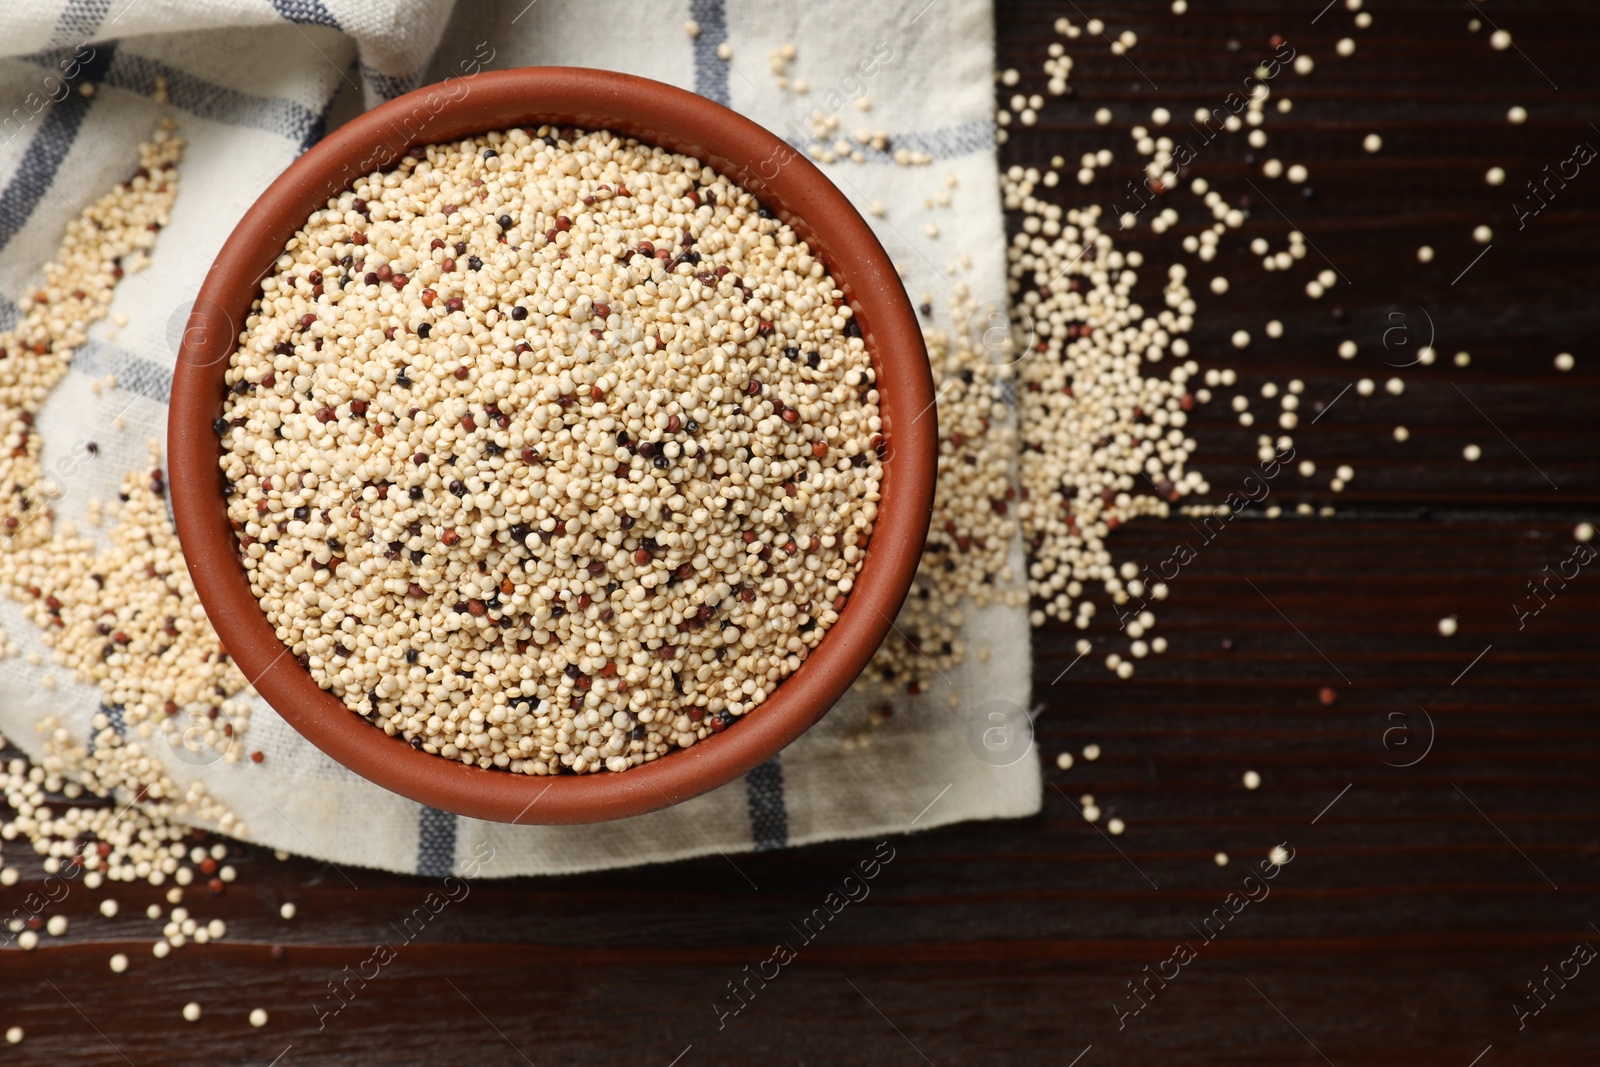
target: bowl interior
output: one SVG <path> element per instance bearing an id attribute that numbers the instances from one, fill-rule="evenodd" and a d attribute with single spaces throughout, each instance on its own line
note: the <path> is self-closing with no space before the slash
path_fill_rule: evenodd
<path id="1" fill-rule="evenodd" d="M 171 493 L 177 528 L 197 591 L 220 638 L 253 685 L 296 730 L 341 763 L 380 785 L 434 807 L 485 820 L 548 824 L 602 821 L 643 813 L 701 794 L 746 772 L 786 745 L 825 714 L 863 669 L 888 631 L 914 576 L 931 512 L 937 441 L 932 381 L 919 325 L 894 268 L 866 223 L 826 177 L 784 141 L 728 109 L 683 90 L 627 75 L 573 68 L 525 68 L 452 80 L 402 96 L 338 128 L 294 163 L 260 196 L 225 244 L 201 288 L 184 334 L 174 378 L 168 429 Z M 223 503 L 219 440 L 211 426 L 221 411 L 225 371 L 260 281 L 305 219 L 360 176 L 390 166 L 410 148 L 499 129 L 540 124 L 603 128 L 701 159 L 756 194 L 821 257 L 853 308 L 878 374 L 881 414 L 889 450 L 884 460 L 879 513 L 860 572 L 843 613 L 802 665 L 759 706 L 720 734 L 627 772 L 541 777 L 475 768 L 423 752 L 371 725 L 318 685 L 278 638 L 251 592 Z"/>

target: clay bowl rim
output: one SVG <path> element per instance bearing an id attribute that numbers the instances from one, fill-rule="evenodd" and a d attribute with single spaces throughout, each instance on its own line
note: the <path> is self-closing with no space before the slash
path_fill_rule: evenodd
<path id="1" fill-rule="evenodd" d="M 341 764 L 379 785 L 424 804 L 478 819 L 533 824 L 568 824 L 615 820 L 667 807 L 732 781 L 781 750 L 822 717 L 864 669 L 892 624 L 913 580 L 931 515 L 938 441 L 932 379 L 919 325 L 896 271 L 874 234 L 841 192 L 811 163 L 772 133 L 719 104 L 672 86 L 625 74 L 578 68 L 538 67 L 484 73 L 419 89 L 373 109 L 332 132 L 288 167 L 257 199 L 225 243 L 200 290 L 185 329 L 174 375 L 168 422 L 171 503 L 190 575 L 220 639 L 255 688 L 293 728 Z M 387 735 L 320 688 L 279 639 L 250 591 L 223 504 L 219 441 L 212 424 L 220 414 L 223 379 L 238 332 L 263 278 L 303 220 L 356 178 L 394 163 L 413 145 L 442 142 L 486 131 L 539 124 L 608 129 L 699 158 L 749 188 L 810 245 L 848 296 L 877 371 L 887 453 L 878 514 L 868 551 L 843 613 L 805 662 L 758 707 L 718 735 L 625 772 L 537 777 L 469 766 L 421 751 Z"/>

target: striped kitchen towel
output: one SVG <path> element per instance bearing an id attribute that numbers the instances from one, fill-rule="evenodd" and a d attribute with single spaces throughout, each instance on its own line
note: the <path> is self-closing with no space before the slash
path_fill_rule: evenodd
<path id="1" fill-rule="evenodd" d="M 77 465 L 55 511 L 81 528 L 91 498 L 112 500 L 125 473 L 148 465 L 147 440 L 163 438 L 170 376 L 189 305 L 220 244 L 255 197 L 288 163 L 346 117 L 423 84 L 491 69 L 552 63 L 618 69 L 686 87 L 745 113 L 801 148 L 834 157 L 814 124 L 834 116 L 845 135 L 864 125 L 888 131 L 889 143 L 822 166 L 857 205 L 888 205 L 873 223 L 917 298 L 945 306 L 953 260 L 978 298 L 1004 298 L 1004 233 L 998 197 L 992 116 L 992 11 L 986 0 L 893 0 L 880 4 L 751 0 L 484 0 L 39 0 L 0 8 L 0 330 L 10 325 L 70 219 L 127 175 L 138 144 L 168 114 L 187 143 L 176 202 L 145 269 L 118 286 L 109 318 L 96 325 L 38 419 L 47 468 L 94 432 L 99 454 Z M 983 707 L 1027 708 L 1031 665 L 1024 607 L 973 607 L 964 613 L 963 637 L 993 651 L 942 673 L 935 693 L 915 698 L 861 682 L 818 727 L 742 780 L 666 811 L 597 827 L 511 827 L 456 817 L 390 794 L 332 763 L 256 700 L 248 740 L 263 764 L 189 761 L 149 744 L 180 785 L 198 781 L 240 819 L 245 839 L 332 862 L 441 876 L 494 848 L 483 875 L 562 873 L 903 831 L 964 820 L 1032 815 L 1039 807 L 1038 757 L 1024 746 L 1001 758 L 983 744 Z M 37 722 L 52 715 L 81 742 L 102 702 L 98 688 L 51 670 L 49 650 L 18 604 L 0 598 L 0 624 L 22 654 L 0 660 L 0 733 L 37 756 Z M 954 205 L 939 212 L 937 239 L 921 218 L 925 204 L 955 189 Z M 796 48 L 781 88 L 768 56 L 788 43 Z M 896 714 L 859 744 L 870 713 L 889 702 Z"/>

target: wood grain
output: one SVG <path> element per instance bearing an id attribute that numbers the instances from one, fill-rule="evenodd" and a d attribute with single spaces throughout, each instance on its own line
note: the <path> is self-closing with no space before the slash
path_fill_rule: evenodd
<path id="1" fill-rule="evenodd" d="M 1109 615 L 1087 633 L 1056 626 L 1037 632 L 1038 743 L 1049 783 L 1039 817 L 904 836 L 868 899 L 849 907 L 720 1029 L 714 1007 L 873 846 L 854 841 L 736 858 L 757 892 L 719 858 L 596 875 L 477 883 L 408 944 L 395 929 L 433 887 L 428 881 L 353 870 L 357 890 L 324 864 L 247 852 L 237 882 L 214 905 L 231 925 L 227 941 L 152 960 L 141 921 L 100 919 L 88 892 L 68 897 L 71 933 L 34 952 L 0 954 L 0 1023 L 29 1031 L 4 1063 L 196 1063 L 597 1063 L 990 1064 L 1581 1064 L 1600 1058 L 1600 976 L 1583 969 L 1519 1030 L 1515 1006 L 1582 941 L 1600 945 L 1600 654 L 1600 576 L 1587 567 L 1518 628 L 1528 582 L 1569 556 L 1574 522 L 1600 514 L 1593 251 L 1600 175 L 1584 173 L 1520 233 L 1511 205 L 1521 182 L 1598 132 L 1600 9 L 1577 2 L 1482 6 L 1522 51 L 1491 52 L 1470 3 L 1377 3 L 1373 28 L 1355 33 L 1345 7 L 1238 0 L 1173 18 L 1164 4 L 1138 0 L 1098 14 L 1141 39 L 1128 58 L 1076 44 L 1075 98 L 1048 103 L 1036 128 L 1014 128 L 1002 162 L 1027 165 L 1112 146 L 1119 164 L 1086 191 L 1067 174 L 1062 203 L 1106 202 L 1134 169 L 1125 129 L 1159 102 L 1179 117 L 1219 102 L 1280 34 L 1317 59 L 1316 73 L 1274 86 L 1296 102 L 1253 161 L 1240 137 L 1209 145 L 1193 168 L 1252 214 L 1214 265 L 1183 256 L 1197 281 L 1224 272 L 1233 284 L 1224 298 L 1197 287 L 1196 359 L 1236 369 L 1253 395 L 1266 377 L 1307 383 L 1297 449 L 1319 472 L 1274 481 L 1274 502 L 1337 507 L 1329 519 L 1241 517 L 1208 537 L 1189 520 L 1141 521 L 1116 532 L 1117 556 L 1154 564 L 1182 541 L 1197 550 L 1157 614 L 1172 649 L 1118 683 L 1098 661 L 1126 646 Z M 1223 399 L 1196 414 L 1197 461 L 1218 499 L 1248 475 L 1259 429 L 1239 428 Z M 1051 22 L 1074 4 L 1000 3 L 999 64 L 1023 71 L 1023 92 L 1044 91 L 1039 66 Z M 1160 239 L 1141 226 L 1118 242 L 1146 253 L 1148 284 L 1205 219 L 1188 193 L 1170 194 L 1183 223 Z M 1295 858 L 1209 942 L 1198 930 L 1279 841 Z M 1290 218 L 1318 250 L 1290 274 L 1265 273 L 1244 247 L 1254 235 L 1283 247 Z M 316 1005 L 381 942 L 398 955 L 319 1028 Z M 1382 343 L 1396 313 L 1418 339 L 1431 319 L 1438 364 L 1395 370 L 1410 355 Z M 1134 1016 L 1130 989 L 1183 941 L 1196 953 Z M 1357 377 L 1405 377 L 1404 396 L 1344 394 L 1313 427 L 1303 425 Z M 1258 175 L 1269 155 L 1309 167 L 1311 197 Z M 1110 838 L 1078 815 L 1082 793 L 1129 829 Z M 1303 281 L 1329 263 L 1349 279 L 1313 302 Z M 1459 281 L 1479 222 L 1495 227 L 1493 249 Z M 1053 756 L 1093 742 L 1104 755 L 1059 772 Z M 158 898 L 153 888 L 120 887 L 124 917 Z M 111 975 L 105 959 L 121 948 L 134 958 L 129 974 Z M 1338 463 L 1358 472 L 1343 494 L 1327 489 Z M 41 876 L 31 865 L 23 886 L 0 892 L 5 911 Z M 1354 58 L 1338 60 L 1331 44 L 1348 33 L 1360 42 Z M 188 999 L 206 1005 L 200 1024 L 179 1021 Z M 1573 374 L 1551 369 L 1556 351 L 1578 356 Z M 1512 103 L 1531 110 L 1525 127 L 1503 121 Z M 1512 177 L 1496 190 L 1482 176 L 1497 163 Z M 244 1022 L 257 1005 L 273 1014 L 264 1031 Z M 1090 118 L 1104 104 L 1119 114 L 1109 131 Z M 1369 131 L 1386 140 L 1376 157 L 1359 150 Z M 1362 347 L 1348 364 L 1334 354 L 1346 337 Z M 1242 327 L 1256 338 L 1242 353 L 1227 342 Z M 1444 615 L 1460 617 L 1456 637 L 1438 635 Z M 1079 635 L 1096 649 L 1074 665 Z"/>

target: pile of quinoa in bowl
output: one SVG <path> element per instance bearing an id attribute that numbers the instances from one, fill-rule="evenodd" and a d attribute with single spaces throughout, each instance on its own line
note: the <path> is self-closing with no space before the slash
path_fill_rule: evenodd
<path id="1" fill-rule="evenodd" d="M 538 126 L 414 148 L 389 170 L 364 176 L 307 219 L 263 281 L 226 372 L 227 393 L 217 422 L 226 505 L 252 591 L 279 638 L 321 686 L 385 732 L 452 761 L 534 775 L 627 770 L 714 735 L 757 708 L 804 660 L 845 608 L 877 515 L 885 449 L 872 361 L 841 290 L 801 239 L 748 192 L 695 159 L 607 132 Z"/>

